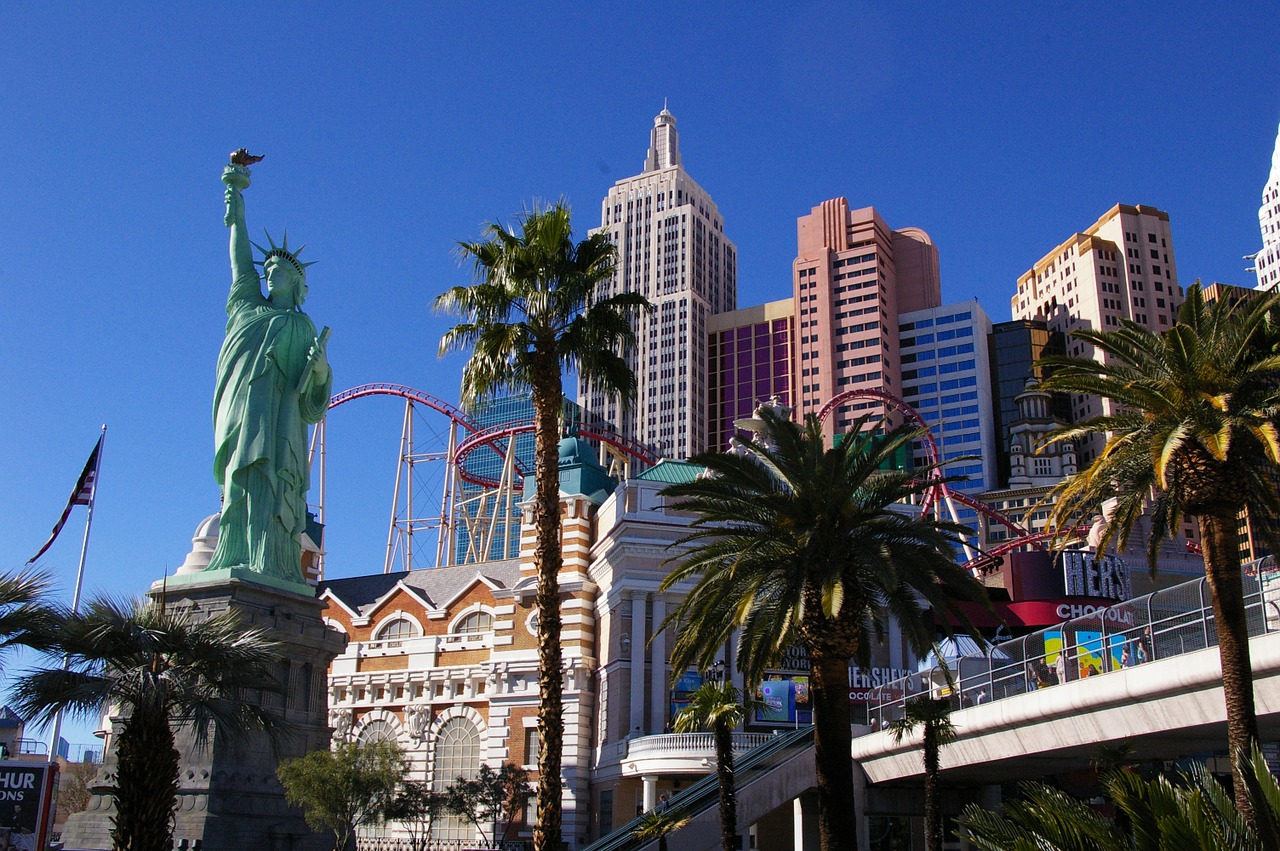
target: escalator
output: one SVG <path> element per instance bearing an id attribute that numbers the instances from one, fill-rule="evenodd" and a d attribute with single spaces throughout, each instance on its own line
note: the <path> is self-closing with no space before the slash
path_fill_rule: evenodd
<path id="1" fill-rule="evenodd" d="M 753 823 L 765 813 L 753 814 L 743 809 L 744 793 L 786 764 L 797 758 L 806 758 L 812 763 L 813 727 L 805 727 L 783 733 L 745 753 L 735 761 L 735 783 L 739 799 L 739 819 L 743 826 Z M 691 826 L 709 812 L 715 821 L 715 846 L 719 843 L 718 809 L 719 791 L 717 776 L 714 771 L 667 800 L 666 807 L 672 812 L 688 818 Z M 645 822 L 645 816 L 641 816 L 582 849 L 582 851 L 638 851 L 656 843 L 657 839 L 639 839 L 633 834 Z M 680 842 L 680 834 L 673 834 L 669 841 L 674 847 L 689 848 L 689 844 Z"/>

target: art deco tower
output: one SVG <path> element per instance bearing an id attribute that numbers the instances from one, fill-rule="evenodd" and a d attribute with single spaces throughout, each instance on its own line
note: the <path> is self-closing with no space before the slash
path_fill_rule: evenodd
<path id="1" fill-rule="evenodd" d="M 1263 246 L 1255 258 L 1259 289 L 1268 289 L 1280 284 L 1280 134 L 1279 132 L 1273 154 L 1269 177 L 1262 192 L 1262 201 L 1259 211 L 1259 220 Z"/>
<path id="2" fill-rule="evenodd" d="M 636 316 L 637 346 L 630 355 L 639 388 L 634 403 L 624 404 L 579 381 L 579 404 L 616 425 L 619 431 L 655 448 L 663 457 L 683 459 L 706 448 L 708 425 L 707 320 L 711 315 L 736 308 L 736 247 L 724 235 L 723 221 L 713 200 L 687 173 L 682 164 L 675 118 L 665 107 L 655 119 L 643 173 L 616 182 L 603 202 L 601 228 L 617 248 L 617 272 L 603 292 L 639 292 L 649 299 L 656 311 Z"/>

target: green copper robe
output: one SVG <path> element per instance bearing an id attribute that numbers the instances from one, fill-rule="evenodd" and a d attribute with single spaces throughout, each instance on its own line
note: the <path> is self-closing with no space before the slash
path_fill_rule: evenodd
<path id="1" fill-rule="evenodd" d="M 299 309 L 280 309 L 263 296 L 257 274 L 242 274 L 234 281 L 227 304 L 228 320 L 225 339 L 218 359 L 213 411 L 216 453 L 213 473 L 223 492 L 223 506 L 218 543 L 208 570 L 241 567 L 282 579 L 301 583 L 300 536 L 306 526 L 306 496 L 310 480 L 306 425 L 319 422 L 326 412 L 332 378 L 317 383 L 309 368 L 309 355 L 316 342 L 316 329 L 309 317 Z"/>

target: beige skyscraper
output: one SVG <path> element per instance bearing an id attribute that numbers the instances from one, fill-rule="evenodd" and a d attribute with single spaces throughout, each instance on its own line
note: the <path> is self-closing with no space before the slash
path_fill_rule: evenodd
<path id="1" fill-rule="evenodd" d="M 655 307 L 655 312 L 636 316 L 638 346 L 631 354 L 639 388 L 634 404 L 624 404 L 579 381 L 579 404 L 616 425 L 619 431 L 653 447 L 664 457 L 682 459 L 705 449 L 708 429 L 707 320 L 712 314 L 736 309 L 736 246 L 724 236 L 723 220 L 712 198 L 688 175 L 682 164 L 675 117 L 665 108 L 655 118 L 643 173 L 617 182 L 603 201 L 601 226 L 618 250 L 618 270 L 605 292 L 642 292 Z"/>
<path id="2" fill-rule="evenodd" d="M 1065 334 L 1067 353 L 1072 356 L 1094 357 L 1093 346 L 1070 337 L 1072 332 L 1087 329 L 1114 330 L 1124 318 L 1160 332 L 1172 325 L 1184 295 L 1178 281 L 1168 214 L 1153 207 L 1117 204 L 1084 232 L 1074 234 L 1043 257 L 1018 279 L 1017 292 L 1011 300 L 1014 320 L 1042 319 L 1051 330 Z M 1093 396 L 1074 396 L 1071 400 L 1071 418 L 1074 423 L 1111 411 L 1111 404 Z M 1081 466 L 1087 465 L 1102 446 L 1099 437 L 1081 443 Z"/>

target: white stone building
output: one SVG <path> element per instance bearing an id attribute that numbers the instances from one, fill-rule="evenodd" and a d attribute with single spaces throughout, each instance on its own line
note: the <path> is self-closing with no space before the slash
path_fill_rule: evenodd
<path id="1" fill-rule="evenodd" d="M 1259 211 L 1259 221 L 1263 246 L 1254 258 L 1258 280 L 1258 289 L 1271 289 L 1280 283 L 1280 131 L 1278 131 L 1269 176 L 1262 193 L 1262 199 Z"/>

